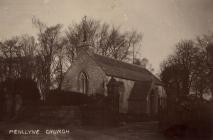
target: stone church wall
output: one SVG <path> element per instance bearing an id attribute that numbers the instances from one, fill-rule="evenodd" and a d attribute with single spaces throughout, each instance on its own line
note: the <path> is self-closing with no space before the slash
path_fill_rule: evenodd
<path id="1" fill-rule="evenodd" d="M 71 67 L 65 75 L 65 78 L 62 84 L 62 90 L 68 91 L 79 92 L 78 86 L 78 82 L 79 74 L 83 71 L 86 75 L 88 79 L 88 90 L 87 94 L 92 95 L 90 94 L 105 93 L 105 82 L 106 76 L 105 74 L 99 66 L 84 52 L 81 56 L 77 58 Z"/>

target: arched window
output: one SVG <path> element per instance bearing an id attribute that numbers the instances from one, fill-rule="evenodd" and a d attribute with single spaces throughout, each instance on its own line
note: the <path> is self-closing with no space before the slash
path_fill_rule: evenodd
<path id="1" fill-rule="evenodd" d="M 86 74 L 83 72 L 81 72 L 79 76 L 78 83 L 79 81 L 78 87 L 79 85 L 79 92 L 81 93 L 85 93 L 86 95 L 88 87 L 88 82 Z"/>

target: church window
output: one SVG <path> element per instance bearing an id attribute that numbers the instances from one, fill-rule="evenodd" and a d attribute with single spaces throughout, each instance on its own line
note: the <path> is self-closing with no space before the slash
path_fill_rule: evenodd
<path id="1" fill-rule="evenodd" d="M 87 73 L 81 72 L 79 76 L 79 80 L 78 78 L 79 84 L 79 92 L 82 93 L 86 94 L 88 89 L 88 80 L 86 74 Z"/>

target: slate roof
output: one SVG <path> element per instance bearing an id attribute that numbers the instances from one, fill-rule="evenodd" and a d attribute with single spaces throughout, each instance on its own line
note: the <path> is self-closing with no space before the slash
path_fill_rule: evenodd
<path id="1" fill-rule="evenodd" d="M 160 80 L 150 72 L 146 69 L 140 66 L 133 64 L 131 64 L 120 61 L 107 57 L 92 53 L 94 54 L 92 55 L 91 55 L 93 59 L 103 70 L 108 76 L 112 76 L 124 79 L 130 80 L 143 82 L 144 81 L 150 81 L 155 80 L 153 81 L 157 84 L 162 84 Z"/>

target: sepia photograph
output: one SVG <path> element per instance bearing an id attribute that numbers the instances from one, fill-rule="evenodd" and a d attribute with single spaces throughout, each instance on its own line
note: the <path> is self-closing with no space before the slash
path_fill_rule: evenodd
<path id="1" fill-rule="evenodd" d="M 213 140 L 213 0 L 0 0 L 0 140 L 135 140 Z"/>

